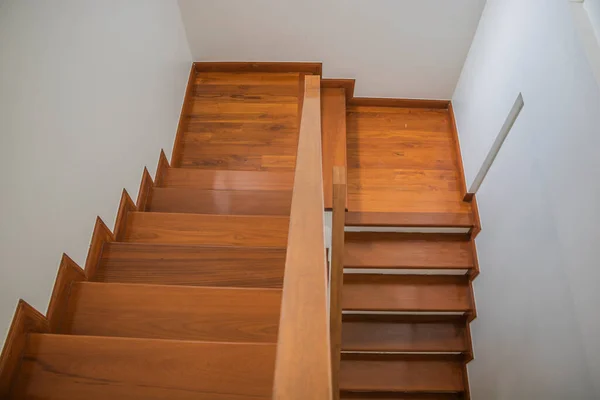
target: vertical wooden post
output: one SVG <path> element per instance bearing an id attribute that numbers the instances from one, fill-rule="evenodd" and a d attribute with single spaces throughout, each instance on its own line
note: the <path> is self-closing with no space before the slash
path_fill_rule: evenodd
<path id="1" fill-rule="evenodd" d="M 344 236 L 346 197 L 346 168 L 343 166 L 333 166 L 333 197 L 332 208 L 333 212 L 332 227 L 332 247 L 331 270 L 330 293 L 330 331 L 332 370 L 332 387 L 334 400 L 339 400 L 339 373 L 341 357 L 342 301 L 344 245 Z"/>

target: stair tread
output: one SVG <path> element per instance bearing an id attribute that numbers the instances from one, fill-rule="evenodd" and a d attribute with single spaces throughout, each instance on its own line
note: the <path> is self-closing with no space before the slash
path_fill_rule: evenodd
<path id="1" fill-rule="evenodd" d="M 354 211 L 351 209 L 346 215 L 346 226 L 370 226 L 393 227 L 431 227 L 454 228 L 462 228 L 466 231 L 474 226 L 474 221 L 471 213 L 454 213 L 446 212 L 442 213 L 424 212 L 376 212 Z"/>
<path id="2" fill-rule="evenodd" d="M 472 310 L 472 300 L 468 277 L 464 276 L 420 275 L 391 275 L 369 274 L 345 274 L 342 292 L 342 306 L 343 310 L 368 311 L 411 311 L 434 312 L 467 312 Z"/>
<path id="3" fill-rule="evenodd" d="M 42 334 L 30 334 L 17 379 L 12 392 L 13 399 L 34 398 L 53 400 L 93 399 L 103 400 L 109 398 L 114 400 L 138 398 L 149 399 L 183 399 L 232 400 L 271 399 L 276 346 L 272 344 L 223 343 L 81 336 Z"/>
<path id="4" fill-rule="evenodd" d="M 104 244 L 99 265 L 92 280 L 100 282 L 161 284 L 200 286 L 250 287 L 282 288 L 286 252 L 285 248 L 213 246 L 113 242 Z"/>
<path id="5" fill-rule="evenodd" d="M 409 393 L 387 392 L 342 392 L 340 398 L 343 400 L 351 399 L 374 400 L 380 400 L 384 399 L 391 400 L 463 400 L 464 398 L 462 394 L 448 393 Z"/>
<path id="6" fill-rule="evenodd" d="M 344 391 L 372 391 L 416 393 L 459 393 L 464 391 L 464 362 L 462 356 L 446 355 L 421 355 L 371 354 L 352 354 L 344 353 L 342 357 L 340 372 L 340 389 Z"/>
<path id="7" fill-rule="evenodd" d="M 474 268 L 471 242 L 465 235 L 439 234 L 412 234 L 389 232 L 345 232 L 345 243 L 344 268 L 393 268 L 466 269 Z"/>
<path id="8" fill-rule="evenodd" d="M 187 168 L 168 168 L 160 185 L 162 187 L 188 187 L 200 189 L 225 190 L 243 190 L 288 191 L 293 188 L 294 172 L 286 171 L 242 171 L 220 170 L 207 170 Z"/>
<path id="9" fill-rule="evenodd" d="M 343 318 L 342 333 L 342 351 L 400 352 L 466 352 L 468 349 L 466 333 L 466 321 L 464 316 L 399 315 L 352 315 L 344 314 Z"/>
<path id="10" fill-rule="evenodd" d="M 127 223 L 123 241 L 127 242 L 168 244 L 172 243 L 185 244 L 225 245 L 242 246 L 264 246 L 283 247 L 287 245 L 287 237 L 289 226 L 289 217 L 279 216 L 266 216 L 191 214 L 143 212 L 132 212 L 127 215 Z"/>
<path id="11" fill-rule="evenodd" d="M 64 333 L 79 335 L 106 336 L 211 341 L 234 342 L 254 342 L 275 343 L 277 335 L 282 290 L 276 289 L 226 288 L 158 285 L 101 283 L 93 282 L 78 282 L 72 284 L 67 313 L 68 317 L 64 327 Z"/>
<path id="12" fill-rule="evenodd" d="M 240 215 L 290 215 L 292 192 L 288 191 L 220 190 L 212 190 L 189 188 L 153 188 L 145 211 L 153 212 L 186 213 Z"/>

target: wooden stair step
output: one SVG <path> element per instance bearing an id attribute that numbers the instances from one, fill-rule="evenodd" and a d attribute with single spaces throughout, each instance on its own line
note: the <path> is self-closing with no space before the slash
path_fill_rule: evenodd
<path id="1" fill-rule="evenodd" d="M 97 400 L 111 399 L 116 400 L 143 399 L 154 400 L 173 399 L 228 400 L 271 399 L 272 391 L 276 346 L 272 344 L 248 344 L 161 340 L 40 334 L 30 334 L 24 353 L 19 373 L 12 392 L 12 399 L 72 400 L 76 399 Z"/>
<path id="2" fill-rule="evenodd" d="M 464 400 L 465 398 L 462 394 L 448 393 L 397 393 L 391 392 L 342 392 L 340 398 L 343 400 L 353 399 L 372 400 L 381 400 L 385 399 L 390 400 Z"/>
<path id="3" fill-rule="evenodd" d="M 342 295 L 342 306 L 343 310 L 367 311 L 428 312 L 470 312 L 473 308 L 472 293 L 468 276 L 415 275 L 349 274 L 345 274 Z"/>
<path id="4" fill-rule="evenodd" d="M 460 234 L 431 234 L 380 232 L 346 232 L 345 237 L 344 267 L 348 268 L 413 269 L 470 269 L 474 268 L 472 246 L 468 236 Z"/>
<path id="5" fill-rule="evenodd" d="M 264 154 L 248 155 L 239 155 L 234 153 L 217 155 L 197 155 L 190 150 L 183 149 L 182 156 L 181 167 L 188 168 L 217 169 L 225 169 L 243 171 L 293 171 L 295 167 L 295 155 Z"/>
<path id="6" fill-rule="evenodd" d="M 389 352 L 466 352 L 468 348 L 466 320 L 464 316 L 400 315 L 360 315 L 344 314 L 342 329 L 342 351 Z"/>
<path id="7" fill-rule="evenodd" d="M 289 226 L 289 217 L 277 216 L 241 216 L 169 213 L 137 212 L 132 212 L 127 215 L 126 228 L 123 239 L 124 242 L 175 244 L 193 244 L 214 245 L 282 247 L 287 246 L 287 237 Z"/>
<path id="8" fill-rule="evenodd" d="M 365 226 L 388 227 L 438 228 L 455 228 L 456 231 L 465 232 L 474 227 L 474 221 L 471 213 L 452 213 L 448 212 L 442 213 L 420 212 L 372 212 L 350 211 L 346 214 L 346 226 Z"/>
<path id="9" fill-rule="evenodd" d="M 273 191 L 288 191 L 292 190 L 294 178 L 294 172 L 280 171 L 242 171 L 220 170 L 206 170 L 187 168 L 168 168 L 160 184 L 161 187 L 186 187 L 209 190 L 250 190 Z"/>
<path id="10" fill-rule="evenodd" d="M 252 287 L 282 288 L 286 252 L 285 248 L 220 247 L 193 245 L 174 245 L 139 243 L 129 243 L 111 242 L 104 245 L 98 267 L 95 274 L 91 279 L 98 282 L 121 283 L 137 283 L 175 285 L 200 286 Z"/>
<path id="11" fill-rule="evenodd" d="M 255 342 L 272 343 L 276 342 L 282 290 L 276 289 L 222 288 L 208 287 L 100 283 L 92 282 L 77 282 L 72 284 L 67 313 L 67 320 L 63 328 L 65 333 L 77 335 L 108 336 L 231 342 Z"/>
<path id="12" fill-rule="evenodd" d="M 413 355 L 399 354 L 371 354 L 343 353 L 340 370 L 340 390 L 345 391 L 355 391 L 419 393 L 460 393 L 464 391 L 464 363 L 462 355 L 433 355 L 417 354 Z"/>
<path id="13" fill-rule="evenodd" d="M 240 215 L 290 215 L 292 191 L 260 191 L 210 190 L 186 188 L 153 188 L 145 211 L 155 212 L 213 214 Z"/>

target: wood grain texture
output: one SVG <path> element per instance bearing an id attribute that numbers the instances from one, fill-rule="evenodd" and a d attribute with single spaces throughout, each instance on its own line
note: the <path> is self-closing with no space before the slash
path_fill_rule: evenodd
<path id="1" fill-rule="evenodd" d="M 347 104 L 354 96 L 355 83 L 355 79 L 334 79 L 326 78 L 321 80 L 321 89 L 334 88 L 343 89 L 345 96 Z"/>
<path id="2" fill-rule="evenodd" d="M 189 75 L 185 93 L 175 138 L 171 158 L 171 165 L 175 167 L 179 166 L 181 162 L 184 134 L 187 127 L 187 119 L 193 106 L 193 96 L 195 79 L 197 74 L 196 69 L 194 64 L 192 64 Z"/>
<path id="3" fill-rule="evenodd" d="M 348 207 L 351 212 L 405 213 L 428 217 L 439 215 L 452 214 L 465 219 L 471 218 L 470 204 L 462 201 L 453 139 L 450 127 L 448 110 L 442 109 L 371 106 L 351 106 L 347 107 Z M 417 218 L 415 223 L 422 223 Z"/>
<path id="4" fill-rule="evenodd" d="M 154 184 L 156 186 L 161 186 L 164 178 L 168 170 L 171 170 L 170 165 L 168 160 L 163 150 L 161 149 L 155 175 Z"/>
<path id="5" fill-rule="evenodd" d="M 394 400 L 465 400 L 464 394 L 442 393 L 410 393 L 388 392 L 343 392 L 341 395 L 341 399 L 381 400 L 383 399 Z"/>
<path id="6" fill-rule="evenodd" d="M 90 245 L 87 256 L 84 270 L 86 275 L 90 280 L 94 278 L 98 264 L 102 254 L 102 250 L 105 243 L 113 242 L 115 238 L 113 234 L 100 217 L 97 217 L 93 231 Z"/>
<path id="7" fill-rule="evenodd" d="M 305 89 L 298 147 L 298 156 L 290 221 L 279 334 L 278 341 L 273 399 L 282 400 L 303 400 L 307 399 L 328 400 L 332 398 L 329 328 L 327 304 L 327 283 L 323 223 L 323 184 L 322 173 L 320 103 L 320 78 L 316 76 L 305 76 Z"/>
<path id="8" fill-rule="evenodd" d="M 332 181 L 333 171 L 333 167 L 338 166 L 344 167 L 344 174 L 346 174 L 347 161 L 346 150 L 347 146 L 346 141 L 346 108 L 345 93 L 344 89 L 338 88 L 326 88 L 321 90 L 322 140 L 323 170 L 324 192 L 324 197 L 325 209 L 332 209 L 332 197 L 333 185 Z"/>
<path id="9" fill-rule="evenodd" d="M 85 272 L 69 257 L 65 254 L 63 254 L 60 264 L 46 315 L 49 322 L 51 332 L 56 333 L 60 333 L 64 332 L 64 324 L 68 316 L 68 303 L 73 283 L 87 280 Z"/>
<path id="10" fill-rule="evenodd" d="M 472 301 L 468 278 L 464 276 L 406 275 L 345 274 L 344 279 L 343 297 L 342 304 L 344 310 L 365 311 L 442 312 L 468 312 L 472 310 Z"/>
<path id="11" fill-rule="evenodd" d="M 21 359 L 27 345 L 27 336 L 31 333 L 46 333 L 50 331 L 50 326 L 47 318 L 23 300 L 19 300 L 16 310 L 6 337 L 0 358 L 0 398 L 7 398 L 10 392 L 12 384 L 16 380 Z"/>
<path id="12" fill-rule="evenodd" d="M 333 166 L 332 171 L 333 212 L 332 219 L 332 249 L 330 283 L 330 331 L 332 374 L 333 400 L 339 399 L 339 373 L 341 352 L 342 332 L 342 292 L 344 268 L 345 240 L 345 234 L 344 229 L 345 225 L 346 189 L 346 170 L 345 166 Z"/>
<path id="13" fill-rule="evenodd" d="M 143 171 L 142 178 L 136 202 L 136 206 L 137 210 L 141 211 L 145 211 L 153 185 L 153 180 L 145 166 Z"/>
<path id="14" fill-rule="evenodd" d="M 386 268 L 395 269 L 399 268 L 418 269 L 474 269 L 472 242 L 465 235 L 439 234 L 411 234 L 387 232 L 347 232 L 343 265 L 348 268 Z"/>
<path id="15" fill-rule="evenodd" d="M 214 245 L 282 247 L 286 246 L 289 223 L 290 218 L 279 216 L 237 216 L 219 215 L 135 212 L 129 213 L 127 229 L 123 236 L 123 241 L 128 242 L 168 244 L 191 244 Z"/>
<path id="16" fill-rule="evenodd" d="M 467 352 L 469 349 L 467 341 L 466 322 L 464 316 L 398 315 L 344 315 L 342 334 L 342 351 L 384 352 Z"/>
<path id="17" fill-rule="evenodd" d="M 250 171 L 294 171 L 298 132 L 298 73 L 214 72 L 199 72 L 194 83 L 194 91 L 193 104 L 186 122 L 185 133 L 182 137 L 181 162 L 178 166 L 189 168 Z"/>
<path id="18" fill-rule="evenodd" d="M 69 316 L 66 326 L 66 333 L 80 335 L 168 339 L 233 342 L 276 343 L 281 297 L 281 291 L 277 289 L 252 289 L 131 284 L 117 284 L 80 282 L 73 285 L 69 305 Z"/>
<path id="19" fill-rule="evenodd" d="M 137 207 L 126 190 L 127 189 L 123 189 L 122 195 L 119 206 L 115 222 L 115 226 L 113 230 L 114 234 L 115 241 L 122 241 L 124 236 L 124 232 L 127 227 L 129 214 L 137 211 Z"/>
<path id="20" fill-rule="evenodd" d="M 195 62 L 194 66 L 197 72 L 221 72 L 236 73 L 251 72 L 274 73 L 281 73 L 296 72 L 317 75 L 321 75 L 322 67 L 322 63 L 290 62 Z"/>
<path id="21" fill-rule="evenodd" d="M 347 212 L 347 226 L 383 226 L 396 227 L 432 227 L 455 228 L 463 228 L 467 231 L 473 227 L 473 221 L 470 214 L 460 213 L 440 213 L 410 212 Z"/>
<path id="22" fill-rule="evenodd" d="M 449 100 L 437 100 L 415 99 L 391 98 L 378 98 L 358 97 L 354 97 L 350 100 L 350 104 L 354 106 L 383 107 L 394 107 L 413 108 L 436 109 L 448 109 L 450 102 Z"/>
<path id="23" fill-rule="evenodd" d="M 442 355 L 405 355 L 383 354 L 372 355 L 362 354 L 344 354 L 342 358 L 340 381 L 342 390 L 361 391 L 386 391 L 420 393 L 426 392 L 443 393 L 455 393 L 464 391 L 462 356 Z"/>
<path id="24" fill-rule="evenodd" d="M 290 215 L 292 191 L 260 191 L 212 190 L 181 188 L 153 188 L 152 195 L 146 211 L 155 212 L 184 213 L 211 214 L 242 215 Z"/>
<path id="25" fill-rule="evenodd" d="M 204 170 L 180 168 L 169 168 L 161 185 L 163 187 L 175 188 L 176 187 L 184 187 L 208 190 L 235 190 L 239 191 L 246 190 L 269 191 L 290 191 L 293 185 L 294 173 L 288 171 L 282 172 L 260 171 L 238 171 L 216 170 Z"/>
<path id="26" fill-rule="evenodd" d="M 268 344 L 245 344 L 97 337 L 34 334 L 30 336 L 19 375 L 11 399 L 29 398 L 55 400 L 87 399 L 92 400 L 158 399 L 243 400 L 271 399 L 275 353 L 275 346 Z"/>
<path id="27" fill-rule="evenodd" d="M 168 245 L 137 243 L 110 243 L 105 246 L 97 273 L 94 280 L 99 282 L 120 283 L 137 283 L 200 286 L 209 286 L 282 288 L 285 259 L 285 248 L 217 247 L 190 245 Z"/>

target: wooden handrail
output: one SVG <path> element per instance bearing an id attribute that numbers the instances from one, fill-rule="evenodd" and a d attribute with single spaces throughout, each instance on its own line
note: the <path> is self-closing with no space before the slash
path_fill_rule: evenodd
<path id="1" fill-rule="evenodd" d="M 343 269 L 344 247 L 344 236 L 346 197 L 346 168 L 343 166 L 334 166 L 332 182 L 333 183 L 332 220 L 332 229 L 330 295 L 330 333 L 331 349 L 332 371 L 332 380 L 333 400 L 339 400 L 339 373 L 341 358 L 342 303 Z"/>
<path id="2" fill-rule="evenodd" d="M 273 399 L 298 400 L 330 400 L 332 395 L 330 348 L 327 302 L 327 284 L 324 233 L 322 160 L 321 155 L 320 86 L 320 76 L 307 76 L 305 77 L 304 96 L 298 145 L 286 258 L 273 394 Z"/>

